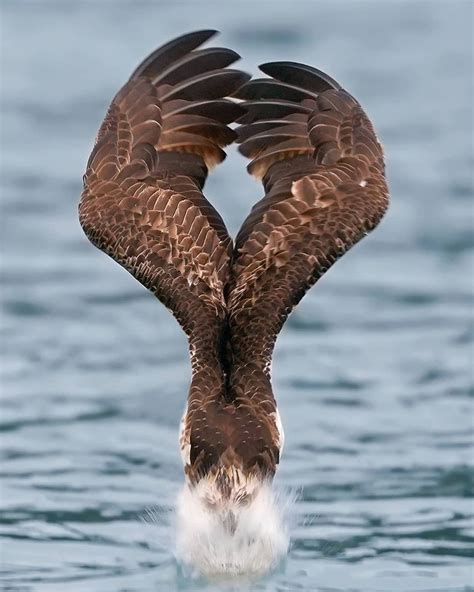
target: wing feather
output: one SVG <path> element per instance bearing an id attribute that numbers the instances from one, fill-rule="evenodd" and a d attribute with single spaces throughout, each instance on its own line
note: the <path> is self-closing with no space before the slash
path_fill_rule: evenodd
<path id="1" fill-rule="evenodd" d="M 245 368 L 258 366 L 260 372 L 268 374 L 275 340 L 287 316 L 307 291 L 334 262 L 378 224 L 388 206 L 388 190 L 384 174 L 383 151 L 370 121 L 358 102 L 328 75 L 310 66 L 289 62 L 275 62 L 261 66 L 261 70 L 272 78 L 252 80 L 239 89 L 236 96 L 244 101 L 247 112 L 241 119 L 237 131 L 241 153 L 252 159 L 248 171 L 262 179 L 266 194 L 254 207 L 242 226 L 236 239 L 231 280 L 228 291 L 229 330 L 236 385 L 246 374 Z M 270 390 L 267 398 L 273 400 Z"/>
<path id="2" fill-rule="evenodd" d="M 222 219 L 201 192 L 209 167 L 223 160 L 225 154 L 222 148 L 232 142 L 236 135 L 226 126 L 244 111 L 227 97 L 250 77 L 240 71 L 223 69 L 239 58 L 235 51 L 219 48 L 200 50 L 196 48 L 213 35 L 215 31 L 198 31 L 172 41 L 154 52 L 141 63 L 113 100 L 98 133 L 87 167 L 79 209 L 80 221 L 86 234 L 94 244 L 118 262 L 171 309 L 189 338 L 195 367 L 206 355 L 217 367 L 222 327 L 226 312 L 224 289 L 228 276 L 232 244 Z"/>

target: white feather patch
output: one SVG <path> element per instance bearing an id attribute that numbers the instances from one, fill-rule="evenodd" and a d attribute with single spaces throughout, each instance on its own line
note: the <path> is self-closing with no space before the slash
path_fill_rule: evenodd
<path id="1" fill-rule="evenodd" d="M 189 431 L 186 426 L 187 412 L 187 405 L 184 412 L 180 423 L 179 438 L 180 452 L 182 460 L 184 466 L 188 465 L 190 461 L 190 448 L 191 450 L 190 442 L 187 436 L 189 436 Z"/>
<path id="2" fill-rule="evenodd" d="M 285 437 L 284 432 L 283 424 L 282 423 L 280 414 L 278 408 L 272 415 L 279 435 L 278 444 L 280 455 L 281 456 L 284 446 Z"/>

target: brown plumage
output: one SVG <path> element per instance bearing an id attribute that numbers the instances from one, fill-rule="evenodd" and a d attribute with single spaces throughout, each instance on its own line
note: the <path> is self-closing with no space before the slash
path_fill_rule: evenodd
<path id="1" fill-rule="evenodd" d="M 388 204 L 382 149 L 370 122 L 358 102 L 327 75 L 308 66 L 286 62 L 267 64 L 260 68 L 271 78 L 248 81 L 248 75 L 228 68 L 239 56 L 225 48 L 195 49 L 212 36 L 213 30 L 188 34 L 160 48 L 143 61 L 111 103 L 89 160 L 79 209 L 81 225 L 92 242 L 120 263 L 171 310 L 189 338 L 193 374 L 180 439 L 187 477 L 192 487 L 208 479 L 204 497 L 211 506 L 224 498 L 238 504 L 253 496 L 256 483 L 274 476 L 283 442 L 270 380 L 270 363 L 275 340 L 288 314 L 305 293 L 337 259 L 378 224 Z M 265 197 L 256 204 L 239 231 L 234 248 L 221 217 L 201 193 L 208 169 L 224 159 L 223 148 L 238 136 L 241 152 L 252 159 L 248 170 L 264 181 Z M 237 133 L 226 125 L 238 119 Z M 225 99 L 232 94 L 242 102 Z"/>
<path id="2" fill-rule="evenodd" d="M 248 82 L 235 95 L 244 101 L 247 113 L 240 120 L 238 131 L 241 153 L 253 159 L 247 170 L 264 181 L 265 197 L 256 204 L 240 229 L 236 241 L 227 305 L 230 339 L 235 366 L 243 376 L 246 372 L 242 368 L 258 366 L 254 372 L 268 377 L 272 353 L 276 338 L 287 316 L 307 291 L 337 259 L 378 224 L 388 205 L 388 191 L 384 174 L 383 151 L 370 122 L 358 102 L 327 75 L 309 66 L 288 62 L 262 64 L 261 70 L 272 77 Z M 266 399 L 273 402 L 270 387 Z M 259 396 L 265 398 L 260 389 Z"/>

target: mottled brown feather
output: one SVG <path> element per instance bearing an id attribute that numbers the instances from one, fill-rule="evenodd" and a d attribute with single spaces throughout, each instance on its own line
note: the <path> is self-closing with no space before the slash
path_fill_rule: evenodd
<path id="1" fill-rule="evenodd" d="M 237 131 L 242 153 L 252 159 L 249 171 L 263 180 L 266 194 L 254 207 L 236 237 L 231 277 L 227 291 L 228 327 L 232 373 L 230 384 L 232 395 L 239 404 L 257 405 L 271 412 L 276 408 L 270 382 L 270 364 L 275 341 L 287 316 L 307 291 L 336 260 L 377 225 L 388 206 L 388 190 L 384 173 L 383 151 L 368 118 L 357 101 L 329 76 L 309 66 L 286 62 L 265 64 L 261 69 L 273 78 L 249 81 L 236 94 L 248 111 L 240 120 L 241 126 Z M 276 437 L 274 428 L 266 445 L 269 451 Z"/>
<path id="2" fill-rule="evenodd" d="M 244 112 L 239 106 L 226 98 L 250 77 L 240 71 L 222 69 L 240 57 L 234 51 L 222 49 L 194 50 L 212 35 L 213 31 L 201 31 L 184 36 L 161 47 L 143 61 L 112 101 L 100 129 L 87 166 L 79 209 L 80 221 L 90 241 L 124 267 L 171 310 L 188 336 L 192 360 L 193 376 L 189 399 L 189 410 L 212 408 L 223 398 L 224 379 L 220 351 L 226 315 L 224 289 L 228 279 L 232 244 L 222 219 L 201 191 L 209 168 L 224 159 L 226 153 L 221 149 L 234 140 L 235 133 L 226 126 Z"/>
<path id="3" fill-rule="evenodd" d="M 214 33 L 203 30 L 172 41 L 146 57 L 114 99 L 101 126 L 87 168 L 80 208 L 80 222 L 91 241 L 119 262 L 171 309 L 189 337 L 193 374 L 181 443 L 190 452 L 185 471 L 193 484 L 205 475 L 232 466 L 263 478 L 274 475 L 282 447 L 276 419 L 276 405 L 270 381 L 270 364 L 275 341 L 287 316 L 305 293 L 338 258 L 378 224 L 389 202 L 382 150 L 371 124 L 357 101 L 329 76 L 309 66 L 287 62 L 266 64 L 260 68 L 272 78 L 247 82 L 248 76 L 238 71 L 222 69 L 239 57 L 232 51 L 219 48 L 204 50 L 196 49 Z M 266 195 L 256 204 L 239 231 L 234 250 L 222 219 L 201 192 L 209 168 L 226 157 L 222 149 L 237 136 L 243 153 L 252 159 L 248 170 L 263 180 Z M 226 126 L 240 116 L 237 134 Z M 223 98 L 231 94 L 244 101 L 242 106 Z"/>

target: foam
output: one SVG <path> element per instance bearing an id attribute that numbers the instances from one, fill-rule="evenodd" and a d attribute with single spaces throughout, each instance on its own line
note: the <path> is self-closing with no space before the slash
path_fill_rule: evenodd
<path id="1" fill-rule="evenodd" d="M 197 492 L 186 485 L 178 496 L 176 514 L 176 558 L 196 575 L 215 576 L 227 575 L 231 576 L 254 575 L 263 574 L 275 566 L 286 553 L 289 545 L 289 535 L 283 519 L 285 502 L 281 496 L 277 497 L 269 485 L 262 485 L 249 505 L 244 507 L 238 506 L 234 507 L 237 523 L 236 532 L 232 534 L 226 530 L 218 514 L 214 511 L 206 508 Z"/>

